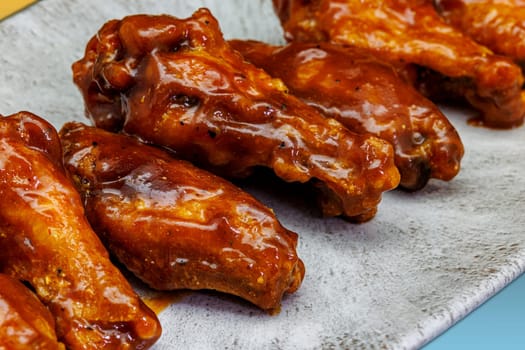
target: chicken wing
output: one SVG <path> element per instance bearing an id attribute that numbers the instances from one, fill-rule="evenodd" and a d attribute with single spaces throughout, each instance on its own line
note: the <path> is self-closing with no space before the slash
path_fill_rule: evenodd
<path id="1" fill-rule="evenodd" d="M 167 152 L 140 143 L 130 136 L 119 135 L 77 123 L 69 123 L 64 126 L 60 133 L 64 149 L 65 166 L 84 199 L 88 219 L 112 252 L 127 267 L 150 286 L 160 290 L 187 289 L 211 289 L 240 296 L 264 309 L 278 309 L 283 293 L 292 293 L 298 289 L 304 274 L 304 267 L 296 252 L 297 235 L 281 226 L 272 211 L 245 192 L 219 177 L 195 167 L 186 161 L 174 159 Z"/>
<path id="2" fill-rule="evenodd" d="M 439 13 L 445 18 L 447 22 L 465 33 L 481 44 L 486 46 L 496 53 L 510 57 L 520 64 L 522 68 L 525 67 L 525 1 L 521 0 L 434 0 Z"/>
<path id="3" fill-rule="evenodd" d="M 458 134 L 448 120 L 434 104 L 419 94 L 415 89 L 396 74 L 392 67 L 372 57 L 370 53 L 354 47 L 343 47 L 325 43 L 318 44 L 308 43 L 291 43 L 283 47 L 270 45 L 255 41 L 233 40 L 229 44 L 252 63 L 265 70 L 273 76 L 282 79 L 292 93 L 327 116 L 336 119 L 351 130 L 360 133 L 370 133 L 390 142 L 394 146 L 395 156 L 395 163 L 401 174 L 400 185 L 407 189 L 414 190 L 422 188 L 430 178 L 450 180 L 458 173 L 463 152 L 463 146 Z"/>
<path id="4" fill-rule="evenodd" d="M 334 119 L 326 119 L 315 110 L 289 94 L 280 80 L 271 78 L 268 74 L 248 63 L 224 41 L 216 20 L 207 9 L 200 9 L 190 18 L 183 20 L 168 16 L 154 16 L 138 15 L 107 23 L 87 45 L 85 57 L 73 65 L 74 80 L 83 93 L 88 113 L 97 126 L 113 130 L 123 129 L 126 133 L 140 136 L 144 140 L 170 148 L 179 155 L 226 176 L 247 176 L 255 166 L 270 167 L 282 180 L 298 182 L 314 182 L 320 193 L 320 204 L 324 214 L 330 216 L 343 215 L 355 221 L 364 221 L 374 217 L 382 192 L 398 186 L 399 174 L 394 164 L 392 147 L 386 142 L 375 137 L 353 134 Z"/>
<path id="5" fill-rule="evenodd" d="M 7 275 L 0 273 L 0 349 L 19 350 L 65 350 L 64 344 L 58 342 L 55 330 L 55 325 L 54 320 L 50 312 L 30 290 L 19 281 Z"/>
<path id="6" fill-rule="evenodd" d="M 97 349 L 148 348 L 160 335 L 161 327 L 154 313 L 144 305 L 120 272 L 110 261 L 107 252 L 85 218 L 81 200 L 74 187 L 65 175 L 61 161 L 62 153 L 59 139 L 55 129 L 41 118 L 26 112 L 22 112 L 11 116 L 0 118 L 0 218 L 0 267 L 2 272 L 29 283 L 39 298 L 54 315 L 59 339 L 64 342 L 68 349 Z"/>
<path id="7" fill-rule="evenodd" d="M 523 79 L 520 68 L 509 58 L 493 54 L 489 49 L 476 43 L 469 37 L 445 23 L 429 0 L 368 0 L 364 1 L 352 0 L 273 0 L 275 9 L 281 19 L 288 41 L 330 41 L 335 43 L 351 45 L 371 50 L 375 54 L 393 64 L 423 93 L 436 101 L 450 98 L 455 95 L 465 99 L 482 114 L 481 122 L 485 125 L 496 128 L 507 128 L 522 125 L 525 113 L 525 97 L 521 90 Z"/>

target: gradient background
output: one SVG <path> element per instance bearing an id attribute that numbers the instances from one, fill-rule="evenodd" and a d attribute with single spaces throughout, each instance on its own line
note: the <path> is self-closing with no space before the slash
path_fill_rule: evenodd
<path id="1" fill-rule="evenodd" d="M 15 13 L 20 10 L 37 1 L 38 0 L 1 0 L 0 3 L 0 20 L 7 17 L 8 16 Z"/>
<path id="2" fill-rule="evenodd" d="M 523 274 L 454 326 L 425 346 L 422 350 L 454 350 L 458 349 L 495 350 L 520 350 L 525 349 L 525 274 Z"/>

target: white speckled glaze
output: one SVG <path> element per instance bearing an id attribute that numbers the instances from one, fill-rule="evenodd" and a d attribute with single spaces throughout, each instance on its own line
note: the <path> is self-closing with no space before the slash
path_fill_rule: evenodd
<path id="1" fill-rule="evenodd" d="M 377 215 L 371 222 L 355 225 L 336 218 L 321 218 L 311 204 L 304 201 L 300 189 L 271 180 L 266 184 L 254 181 L 246 187 L 262 201 L 273 208 L 284 225 L 300 234 L 299 253 L 307 267 L 306 277 L 300 291 L 284 299 L 281 313 L 272 317 L 250 305 L 232 297 L 206 292 L 184 292 L 179 299 L 160 314 L 164 334 L 155 349 L 401 349 L 418 348 L 446 329 L 499 290 L 525 270 L 525 176 L 525 127 L 504 131 L 472 127 L 465 123 L 473 111 L 445 109 L 446 113 L 461 134 L 466 150 L 461 173 L 450 183 L 432 181 L 419 193 L 390 192 L 385 195 Z M 251 38 L 277 43 L 282 42 L 282 32 L 272 10 L 270 0 L 216 0 L 204 1 L 176 0 L 43 0 L 30 8 L 0 23 L 0 113 L 6 115 L 22 110 L 31 111 L 48 119 L 58 128 L 67 120 L 85 121 L 81 97 L 71 79 L 71 63 L 81 57 L 86 43 L 105 21 L 135 13 L 167 13 L 184 18 L 201 6 L 209 7 L 219 20 L 226 38 Z"/>

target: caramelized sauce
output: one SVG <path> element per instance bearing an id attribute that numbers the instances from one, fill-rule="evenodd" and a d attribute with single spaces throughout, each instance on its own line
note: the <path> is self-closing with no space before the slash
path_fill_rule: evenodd
<path id="1" fill-rule="evenodd" d="M 181 301 L 192 292 L 188 291 L 173 291 L 171 292 L 156 292 L 153 294 L 142 298 L 145 304 L 158 315 L 171 305 Z"/>

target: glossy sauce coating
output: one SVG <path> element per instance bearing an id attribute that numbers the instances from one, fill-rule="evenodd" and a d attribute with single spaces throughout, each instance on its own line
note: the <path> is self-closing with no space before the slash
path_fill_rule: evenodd
<path id="1" fill-rule="evenodd" d="M 245 192 L 219 177 L 195 167 L 186 161 L 174 159 L 167 152 L 143 144 L 129 136 L 119 135 L 77 123 L 67 123 L 60 132 L 64 150 L 65 166 L 84 198 L 87 218 L 115 256 L 138 277 L 155 289 L 163 290 L 186 289 L 211 289 L 236 295 L 250 301 L 263 309 L 278 309 L 283 293 L 291 293 L 297 290 L 304 276 L 304 267 L 296 252 L 297 235 L 283 227 L 270 209 Z"/>
<path id="2" fill-rule="evenodd" d="M 356 221 L 366 221 L 375 215 L 382 192 L 398 186 L 399 174 L 394 165 L 392 147 L 386 142 L 375 137 L 358 135 L 350 132 L 337 121 L 325 118 L 315 110 L 289 94 L 280 80 L 271 78 L 268 74 L 248 63 L 224 41 L 216 20 L 206 9 L 201 9 L 190 18 L 183 20 L 168 16 L 154 16 L 138 15 L 107 23 L 87 45 L 85 57 L 73 65 L 74 80 L 83 93 L 88 113 L 97 126 L 113 130 L 121 128 L 127 133 L 140 136 L 144 140 L 170 148 L 179 155 L 226 176 L 246 176 L 257 166 L 269 167 L 283 180 L 291 182 L 313 182 L 320 192 L 320 205 L 325 215 L 331 216 L 342 215 Z"/>
<path id="3" fill-rule="evenodd" d="M 525 1 L 521 0 L 434 0 L 439 13 L 445 18 L 447 22 L 465 33 L 481 44 L 486 46 L 496 53 L 510 57 L 523 66 L 525 65 Z"/>
<path id="4" fill-rule="evenodd" d="M 13 350 L 65 350 L 64 344 L 58 342 L 55 330 L 55 322 L 50 312 L 28 288 L 16 279 L 4 274 L 0 273 L 0 349 Z"/>
<path id="5" fill-rule="evenodd" d="M 288 40 L 293 41 L 329 41 L 341 44 L 351 45 L 371 50 L 380 57 L 392 63 L 407 75 L 406 70 L 412 65 L 416 66 L 413 82 L 418 89 L 433 99 L 449 99 L 451 94 L 463 97 L 474 107 L 480 111 L 485 125 L 496 128 L 508 128 L 521 125 L 525 114 L 525 98 L 521 90 L 523 82 L 520 67 L 513 63 L 511 59 L 493 54 L 489 49 L 476 43 L 469 37 L 444 22 L 434 8 L 432 1 L 424 0 L 362 0 L 274 0 L 275 9 L 280 17 Z"/>
<path id="6" fill-rule="evenodd" d="M 434 104 L 422 96 L 409 84 L 397 75 L 393 68 L 371 56 L 369 52 L 353 47 L 344 47 L 326 43 L 291 43 L 282 47 L 253 41 L 231 40 L 230 45 L 252 63 L 264 69 L 273 76 L 282 79 L 292 93 L 310 105 L 315 107 L 325 115 L 336 119 L 351 130 L 360 133 L 370 133 L 390 142 L 394 147 L 396 164 L 401 174 L 400 185 L 407 189 L 414 190 L 422 188 L 431 177 L 449 181 L 458 173 L 464 150 L 458 134 L 452 125 Z"/>
<path id="7" fill-rule="evenodd" d="M 25 111 L 11 116 L 0 118 L 0 232 L 0 267 L 2 272 L 29 283 L 41 301 L 49 308 L 55 319 L 58 338 L 70 349 L 109 349 L 148 348 L 160 337 L 161 327 L 154 313 L 144 305 L 120 272 L 110 261 L 106 250 L 87 222 L 79 195 L 65 174 L 61 162 L 61 145 L 54 127 L 40 118 Z"/>

